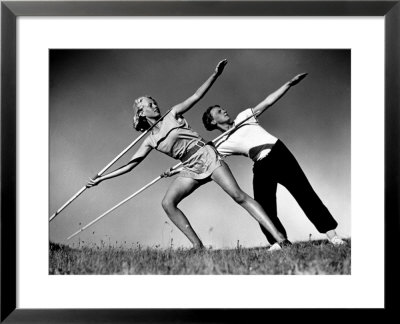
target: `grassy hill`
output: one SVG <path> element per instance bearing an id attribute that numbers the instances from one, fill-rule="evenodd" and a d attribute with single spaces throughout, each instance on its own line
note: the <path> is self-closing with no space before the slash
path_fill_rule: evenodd
<path id="1" fill-rule="evenodd" d="M 121 247 L 105 246 L 84 247 L 77 249 L 54 243 L 50 243 L 49 250 L 49 274 L 56 274 L 149 274 L 172 275 L 198 274 L 225 275 L 223 274 L 262 275 L 276 274 L 283 275 L 319 275 L 330 274 L 347 275 L 351 274 L 351 240 L 346 240 L 347 246 L 336 247 L 325 241 L 296 242 L 290 247 L 274 252 L 268 252 L 266 247 L 248 248 L 238 247 L 234 249 L 224 250 L 205 249 L 203 250 L 179 249 L 144 248 L 139 245 L 129 249 Z"/>

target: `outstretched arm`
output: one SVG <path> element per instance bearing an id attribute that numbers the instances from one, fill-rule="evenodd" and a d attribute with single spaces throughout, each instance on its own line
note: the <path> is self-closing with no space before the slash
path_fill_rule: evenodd
<path id="1" fill-rule="evenodd" d="M 278 101 L 290 88 L 292 86 L 297 84 L 298 83 L 307 76 L 308 73 L 303 73 L 294 77 L 293 79 L 286 83 L 277 90 L 271 94 L 265 99 L 261 102 L 255 107 L 253 108 L 253 112 L 256 116 L 262 113 L 268 108 Z"/>
<path id="2" fill-rule="evenodd" d="M 227 63 L 227 60 L 221 60 L 218 64 L 214 72 L 201 86 L 194 94 L 180 104 L 175 105 L 172 109 L 174 113 L 179 115 L 184 113 L 194 106 L 207 92 L 211 87 L 216 80 L 222 73 Z"/>
<path id="3" fill-rule="evenodd" d="M 140 164 L 141 160 L 142 162 L 152 149 L 152 148 L 144 143 L 143 143 L 127 164 L 114 171 L 107 174 L 90 180 L 86 186 L 88 188 L 98 185 L 102 181 L 116 177 L 129 172 L 133 170 L 136 166 Z"/>

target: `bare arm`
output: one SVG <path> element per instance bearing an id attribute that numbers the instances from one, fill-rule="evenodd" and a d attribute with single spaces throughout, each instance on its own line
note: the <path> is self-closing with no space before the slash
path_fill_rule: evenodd
<path id="1" fill-rule="evenodd" d="M 303 79 L 306 77 L 307 73 L 303 73 L 294 77 L 293 79 L 286 83 L 277 90 L 271 94 L 265 99 L 256 106 L 253 109 L 253 113 L 257 115 L 261 114 L 262 113 L 268 108 L 278 101 L 292 86 L 297 84 L 298 83 Z"/>
<path id="2" fill-rule="evenodd" d="M 222 73 L 227 63 L 227 60 L 221 60 L 218 64 L 214 72 L 200 87 L 195 93 L 184 101 L 176 105 L 172 108 L 173 112 L 177 115 L 185 113 L 187 111 L 195 105 L 207 92 L 211 87 L 216 80 Z"/>
<path id="3" fill-rule="evenodd" d="M 89 188 L 97 185 L 101 182 L 105 180 L 109 179 L 122 175 L 131 171 L 138 165 L 142 162 L 152 149 L 151 147 L 147 145 L 146 145 L 144 141 L 143 143 L 127 164 L 114 171 L 100 177 L 94 179 L 90 179 L 90 180 L 86 186 L 87 187 Z"/>

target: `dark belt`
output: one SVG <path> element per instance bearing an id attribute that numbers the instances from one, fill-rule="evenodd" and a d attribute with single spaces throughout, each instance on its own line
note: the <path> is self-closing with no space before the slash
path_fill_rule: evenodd
<path id="1" fill-rule="evenodd" d="M 255 159 L 261 151 L 265 150 L 266 149 L 272 149 L 275 144 L 263 144 L 265 145 L 261 145 L 251 148 L 249 151 L 249 156 L 253 161 L 257 161 Z"/>
<path id="2" fill-rule="evenodd" d="M 187 151 L 180 159 L 182 163 L 186 162 L 187 160 L 201 148 L 210 143 L 206 143 L 203 139 L 200 140 L 198 140 L 194 146 L 188 150 Z"/>

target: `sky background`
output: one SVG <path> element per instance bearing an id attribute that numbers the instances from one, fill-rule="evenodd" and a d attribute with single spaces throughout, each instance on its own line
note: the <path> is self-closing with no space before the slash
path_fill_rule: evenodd
<path id="1" fill-rule="evenodd" d="M 298 73 L 306 72 L 310 74 L 259 118 L 261 125 L 269 132 L 283 141 L 296 157 L 317 193 L 339 223 L 337 232 L 344 237 L 351 237 L 350 162 L 351 136 L 350 119 L 350 50 L 155 50 L 50 50 L 50 197 L 49 216 L 53 213 L 136 138 L 142 134 L 131 128 L 133 100 L 139 96 L 150 95 L 157 100 L 162 114 L 172 106 L 192 95 L 211 74 L 219 60 L 227 58 L 228 64 L 223 73 L 203 99 L 184 115 L 189 123 L 203 138 L 211 140 L 219 135 L 219 131 L 207 132 L 202 124 L 201 117 L 205 109 L 212 104 L 218 104 L 227 109 L 233 118 L 243 109 L 254 106 Z M 169 247 L 191 247 L 190 242 L 171 222 L 161 207 L 161 201 L 173 178 L 163 179 L 122 206 L 70 241 L 64 241 L 68 236 L 151 181 L 177 161 L 155 150 L 132 172 L 102 183 L 98 186 L 87 190 L 49 224 L 50 241 L 77 245 L 79 241 L 89 245 L 103 243 L 129 247 L 133 245 Z M 267 242 L 255 220 L 214 183 L 210 182 L 198 189 L 179 204 L 204 244 L 216 248 L 231 248 L 239 244 L 243 246 L 266 246 Z M 287 231 L 290 240 L 296 241 L 323 238 L 304 214 L 292 196 L 282 187 L 278 186 L 278 214 Z M 246 157 L 233 156 L 225 159 L 242 189 L 252 196 L 252 161 Z M 127 162 L 141 142 L 109 169 L 113 170 Z"/>

